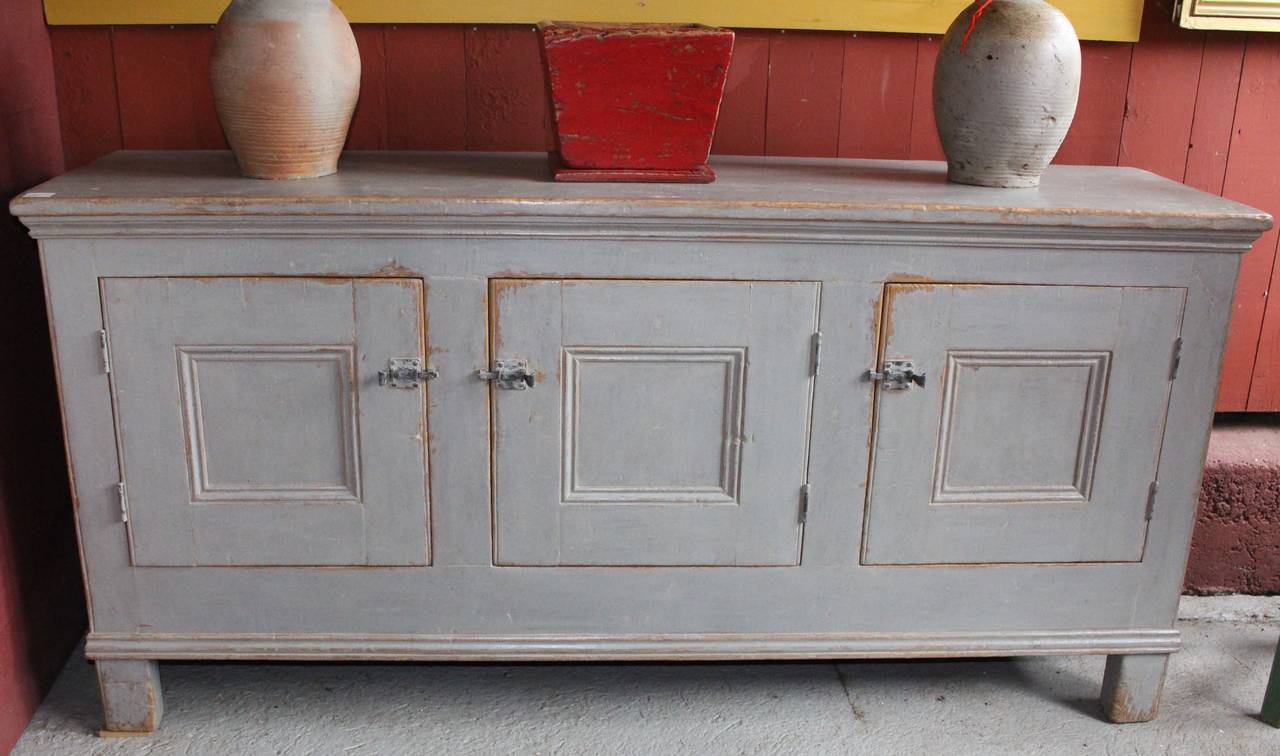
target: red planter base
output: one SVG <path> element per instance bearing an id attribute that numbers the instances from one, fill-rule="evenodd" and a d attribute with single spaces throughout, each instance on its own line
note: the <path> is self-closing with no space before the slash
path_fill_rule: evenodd
<path id="1" fill-rule="evenodd" d="M 575 182 L 680 183 L 706 184 L 714 181 L 716 176 L 713 170 L 705 164 L 689 170 L 638 169 L 632 168 L 576 168 L 565 165 L 557 152 L 549 155 L 552 175 L 556 182 Z"/>

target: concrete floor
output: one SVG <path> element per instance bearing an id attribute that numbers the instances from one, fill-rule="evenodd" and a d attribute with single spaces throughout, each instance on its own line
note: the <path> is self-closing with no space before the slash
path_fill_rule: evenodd
<path id="1" fill-rule="evenodd" d="M 13 754 L 628 754 L 984 754 L 1280 754 L 1280 733 L 1256 719 L 1280 625 L 1280 599 L 1186 598 L 1182 607 L 1185 649 L 1173 658 L 1161 717 L 1152 724 L 1117 726 L 1101 721 L 1096 702 L 1104 665 L 1101 657 L 1015 659 L 954 662 L 904 662 L 642 665 L 544 665 L 166 664 L 161 668 L 167 707 L 162 730 L 147 738 L 99 739 L 100 711 L 92 668 L 79 656 L 72 659 Z"/>

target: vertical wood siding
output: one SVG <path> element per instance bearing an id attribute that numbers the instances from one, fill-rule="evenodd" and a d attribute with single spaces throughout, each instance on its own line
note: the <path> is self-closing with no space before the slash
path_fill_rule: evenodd
<path id="1" fill-rule="evenodd" d="M 914 96 L 917 74 L 918 39 L 914 36 L 891 34 L 852 34 L 845 36 L 838 149 L 840 157 L 894 159 L 908 159 L 911 154 L 911 139 L 915 100 Z M 913 93 L 910 98 L 903 95 L 907 92 Z"/>
<path id="2" fill-rule="evenodd" d="M 916 64 L 916 80 L 913 89 L 913 110 L 909 158 L 920 160 L 938 160 L 944 157 L 936 128 L 932 96 L 932 87 L 937 53 L 941 45 L 941 40 L 937 37 L 927 36 L 919 39 Z"/>
<path id="3" fill-rule="evenodd" d="M 1280 181 L 1275 180 L 1280 161 L 1280 140 L 1276 140 L 1276 128 L 1280 120 L 1280 38 L 1260 33 L 1250 35 L 1246 42 L 1223 192 L 1227 196 L 1258 206 L 1275 214 L 1280 210 Z M 1280 309 L 1273 299 L 1268 313 L 1268 288 L 1274 266 L 1279 233 L 1273 229 L 1259 239 L 1244 259 L 1235 300 L 1235 310 L 1227 346 L 1223 388 L 1219 400 L 1219 408 L 1236 410 L 1257 409 L 1280 409 L 1280 403 L 1268 408 L 1253 400 L 1253 386 L 1257 382 L 1261 393 L 1264 381 L 1258 381 L 1257 358 L 1260 352 L 1264 321 L 1269 314 L 1273 321 L 1280 317 Z"/>
<path id="4" fill-rule="evenodd" d="M 459 26 L 394 26 L 385 29 L 387 107 L 385 111 L 386 123 L 380 125 L 388 131 L 390 149 L 460 150 L 466 148 L 467 104 L 464 30 Z M 370 27 L 366 34 L 376 35 L 379 27 Z"/>
<path id="5" fill-rule="evenodd" d="M 207 30 L 188 27 L 173 28 L 136 27 L 113 30 L 113 52 L 122 141 L 125 149 L 223 149 L 226 144 L 213 107 L 209 70 L 212 40 Z"/>
<path id="6" fill-rule="evenodd" d="M 1172 93 L 1194 93 L 1198 91 L 1204 50 L 1204 32 L 1185 31 L 1171 24 L 1167 17 L 1151 13 L 1144 18 L 1142 43 L 1133 47 L 1128 79 L 1119 151 L 1119 164 L 1140 167 L 1176 181 L 1184 181 L 1196 103 L 1195 96 L 1171 96 Z"/>
<path id="7" fill-rule="evenodd" d="M 778 32 L 771 38 L 769 52 L 769 76 L 767 92 L 765 154 L 822 157 L 836 157 L 838 147 L 844 52 L 843 35 L 820 32 L 792 32 Z"/>
<path id="8" fill-rule="evenodd" d="M 1280 118 L 1280 36 L 1181 30 L 1171 23 L 1170 0 L 1149 0 L 1140 44 L 1084 42 L 1082 95 L 1077 118 L 1058 158 L 1059 163 L 1136 166 L 1280 214 L 1280 141 L 1273 137 Z M 933 121 L 931 85 L 939 37 L 893 34 L 743 30 L 739 36 L 713 151 L 728 154 L 937 159 L 942 156 Z M 363 149 L 541 150 L 553 143 L 536 38 L 530 26 L 371 25 L 356 27 L 364 65 L 362 98 L 349 145 Z M 209 27 L 52 28 L 64 150 L 70 168 L 119 148 L 211 148 L 223 146 L 206 82 Z M 1280 282 L 1276 258 L 1278 232 L 1265 235 L 1246 258 L 1236 302 L 1219 410 L 1280 411 L 1280 305 L 1267 296 Z"/>
<path id="9" fill-rule="evenodd" d="M 770 67 L 770 42 L 772 34 L 766 31 L 744 30 L 737 34 L 712 151 L 723 154 L 765 155 L 765 146 L 767 101 Z"/>
<path id="10" fill-rule="evenodd" d="M 1080 102 L 1075 119 L 1056 161 L 1068 164 L 1117 165 L 1123 128 L 1129 77 L 1132 64 L 1133 45 L 1086 43 L 1082 45 L 1082 76 Z M 1176 96 L 1195 96 L 1178 92 Z"/>
<path id="11" fill-rule="evenodd" d="M 387 40 L 382 28 L 361 26 L 354 29 L 361 58 L 361 94 L 348 138 L 348 148 L 358 150 L 386 150 L 389 144 Z"/>
<path id="12" fill-rule="evenodd" d="M 50 30 L 60 126 L 64 155 L 68 169 L 88 163 L 123 146 L 111 29 L 66 27 Z"/>

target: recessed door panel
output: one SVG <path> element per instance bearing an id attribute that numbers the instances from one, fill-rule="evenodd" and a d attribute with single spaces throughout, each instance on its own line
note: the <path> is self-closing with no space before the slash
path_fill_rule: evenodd
<path id="1" fill-rule="evenodd" d="M 1145 543 L 1149 489 L 1155 479 L 1171 383 L 1171 362 L 1180 329 L 1185 290 L 1166 288 L 916 285 L 892 284 L 885 288 L 881 366 L 907 362 L 924 383 L 897 380 L 885 369 L 876 385 L 876 422 L 863 559 L 868 564 L 1091 562 L 1141 560 Z"/>
<path id="2" fill-rule="evenodd" d="M 532 389 L 504 390 L 494 385 L 496 550 L 498 564 L 518 565 L 796 565 L 800 554 L 800 492 L 805 480 L 812 382 L 810 349 L 816 324 L 818 285 L 806 283 L 547 281 L 503 280 L 492 282 L 493 359 L 526 359 L 536 379 Z"/>
<path id="3" fill-rule="evenodd" d="M 425 353 L 422 286 L 419 281 L 330 279 L 120 279 L 105 279 L 102 285 L 134 561 L 139 566 L 216 565 L 419 565 L 428 563 L 429 533 L 426 478 L 424 390 L 379 386 L 378 373 L 391 358 L 421 358 Z"/>

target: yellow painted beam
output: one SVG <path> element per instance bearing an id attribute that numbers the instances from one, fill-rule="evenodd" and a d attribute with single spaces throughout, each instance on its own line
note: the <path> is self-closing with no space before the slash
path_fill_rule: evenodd
<path id="1" fill-rule="evenodd" d="M 610 22 L 695 22 L 728 27 L 941 33 L 969 0 L 336 0 L 353 23 L 532 23 L 546 19 Z M 45 0 L 47 21 L 54 25 L 167 24 L 210 24 L 216 21 L 228 0 Z M 1055 4 L 1068 14 L 1082 39 L 1137 41 L 1144 0 L 1058 0 Z"/>

